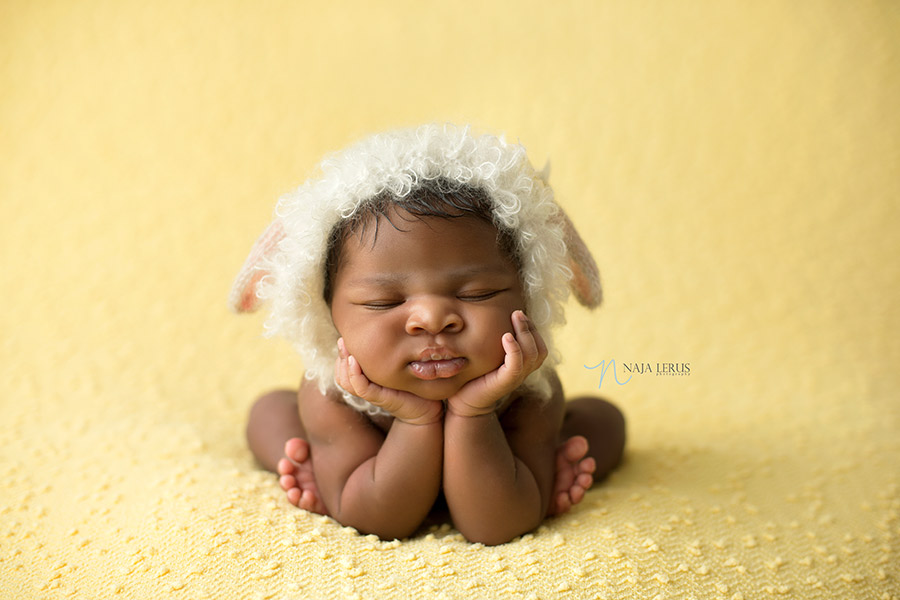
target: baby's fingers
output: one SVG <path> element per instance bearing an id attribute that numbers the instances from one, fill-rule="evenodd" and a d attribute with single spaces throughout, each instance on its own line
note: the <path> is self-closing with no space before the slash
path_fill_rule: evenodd
<path id="1" fill-rule="evenodd" d="M 515 311 L 512 318 L 514 330 L 516 334 L 516 340 L 521 348 L 523 356 L 523 361 L 526 367 L 532 370 L 541 364 L 547 356 L 547 347 L 540 334 L 531 321 L 522 311 Z"/>
<path id="2" fill-rule="evenodd" d="M 339 338 L 338 343 L 339 354 L 335 362 L 335 381 L 340 387 L 348 391 L 350 384 L 347 369 L 347 356 L 345 355 L 346 351 L 343 344 L 343 340 Z"/>
<path id="3" fill-rule="evenodd" d="M 347 370 L 351 393 L 374 405 L 378 406 L 395 415 L 404 407 L 404 399 L 408 397 L 395 390 L 386 388 L 370 381 L 363 372 L 356 358 L 351 355 L 347 360 L 348 365 Z"/>
<path id="4" fill-rule="evenodd" d="M 501 337 L 501 342 L 505 352 L 504 363 L 499 374 L 506 384 L 513 384 L 522 376 L 525 368 L 525 358 L 523 350 L 516 337 L 510 333 L 506 333 Z"/>
<path id="5" fill-rule="evenodd" d="M 370 383 L 363 373 L 359 364 L 354 357 L 350 355 L 345 346 L 341 337 L 338 341 L 339 356 L 336 361 L 335 370 L 335 379 L 338 385 L 345 390 L 359 397 L 364 397 L 365 391 L 369 388 Z"/>
<path id="6" fill-rule="evenodd" d="M 371 383 L 363 373 L 361 367 L 355 357 L 350 356 L 346 359 L 347 367 L 347 374 L 351 393 L 365 399 L 368 399 Z"/>

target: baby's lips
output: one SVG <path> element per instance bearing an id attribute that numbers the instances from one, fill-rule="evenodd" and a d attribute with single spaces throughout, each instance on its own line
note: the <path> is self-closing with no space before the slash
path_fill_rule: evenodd
<path id="1" fill-rule="evenodd" d="M 436 379 L 441 379 L 454 377 L 462 371 L 468 361 L 465 358 L 457 357 L 456 358 L 437 360 L 415 361 L 410 363 L 409 367 L 414 376 L 420 379 L 428 381 Z"/>

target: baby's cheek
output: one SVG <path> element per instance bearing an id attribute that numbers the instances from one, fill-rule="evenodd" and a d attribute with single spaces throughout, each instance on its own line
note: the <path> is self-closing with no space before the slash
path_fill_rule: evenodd
<path id="1" fill-rule="evenodd" d="M 364 370 L 370 362 L 373 355 L 377 356 L 374 346 L 370 338 L 360 336 L 358 330 L 348 338 L 344 337 L 345 345 L 349 354 L 355 357 Z"/>
<path id="2" fill-rule="evenodd" d="M 388 374 L 392 354 L 390 350 L 391 342 L 385 336 L 366 328 L 355 328 L 351 336 L 352 340 L 347 346 L 348 352 L 355 357 L 363 371 L 370 380 L 381 385 L 386 385 L 385 379 Z"/>
<path id="3" fill-rule="evenodd" d="M 502 336 L 508 332 L 512 332 L 512 326 L 507 328 L 495 327 L 483 337 L 484 341 L 481 354 L 484 361 L 492 370 L 497 368 L 504 362 L 505 356 L 505 351 L 502 344 Z"/>

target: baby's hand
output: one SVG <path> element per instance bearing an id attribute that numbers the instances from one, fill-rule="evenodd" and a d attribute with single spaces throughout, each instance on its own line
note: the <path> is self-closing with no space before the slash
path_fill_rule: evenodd
<path id="1" fill-rule="evenodd" d="M 518 310 L 511 315 L 514 333 L 507 333 L 502 336 L 501 342 L 505 351 L 504 363 L 495 370 L 469 382 L 452 397 L 448 399 L 448 410 L 456 415 L 465 416 L 478 416 L 493 413 L 498 401 L 521 385 L 527 376 L 541 366 L 548 353 L 546 345 L 531 321 L 522 311 Z"/>
<path id="2" fill-rule="evenodd" d="M 388 412 L 395 418 L 410 424 L 421 425 L 433 423 L 441 420 L 443 416 L 443 403 L 425 399 L 414 394 L 381 386 L 370 381 L 363 373 L 358 361 L 348 353 L 341 337 L 338 341 L 339 354 L 335 368 L 335 380 L 345 390 Z"/>

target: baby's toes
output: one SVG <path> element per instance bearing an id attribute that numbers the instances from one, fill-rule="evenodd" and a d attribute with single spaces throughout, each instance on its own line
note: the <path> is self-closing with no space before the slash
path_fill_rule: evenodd
<path id="1" fill-rule="evenodd" d="M 307 442 L 301 438 L 290 438 L 285 444 L 284 452 L 287 458 L 294 461 L 296 463 L 301 463 L 305 461 L 309 458 L 309 446 Z"/>
<path id="2" fill-rule="evenodd" d="M 554 511 L 553 509 L 553 514 L 562 514 L 568 511 L 572 508 L 572 503 L 570 498 L 570 494 L 567 490 L 566 492 L 562 492 L 557 495 L 556 505 Z"/>
<path id="3" fill-rule="evenodd" d="M 584 458 L 588 450 L 588 443 L 585 437 L 578 435 L 570 438 L 563 443 L 558 453 L 561 458 L 573 464 Z"/>
<path id="4" fill-rule="evenodd" d="M 296 487 L 287 490 L 287 494 L 288 501 L 292 504 L 296 506 L 300 506 L 301 496 L 302 498 L 302 493 L 300 489 Z"/>
<path id="5" fill-rule="evenodd" d="M 569 495 L 573 505 L 577 505 L 584 499 L 586 492 L 585 488 L 578 486 L 574 486 L 571 490 Z"/>
<path id="6" fill-rule="evenodd" d="M 303 490 L 299 497 L 299 501 L 296 503 L 299 508 L 312 512 L 321 512 L 319 509 L 319 504 L 317 495 L 310 490 Z"/>
<path id="7" fill-rule="evenodd" d="M 279 483 L 281 487 L 284 491 L 289 491 L 293 489 L 299 489 L 299 485 L 296 478 L 290 474 L 284 474 L 279 479 Z"/>
<path id="8" fill-rule="evenodd" d="M 287 458 L 283 458 L 278 461 L 277 467 L 277 473 L 282 476 L 289 475 L 293 475 L 297 467 Z"/>
<path id="9" fill-rule="evenodd" d="M 575 482 L 575 486 L 572 486 L 578 488 L 582 490 L 586 490 L 590 489 L 593 484 L 593 478 L 591 474 L 587 473 L 583 473 L 578 475 Z"/>
<path id="10" fill-rule="evenodd" d="M 580 461 L 578 465 L 577 472 L 584 473 L 593 474 L 596 469 L 596 462 L 594 458 L 589 457 Z"/>

